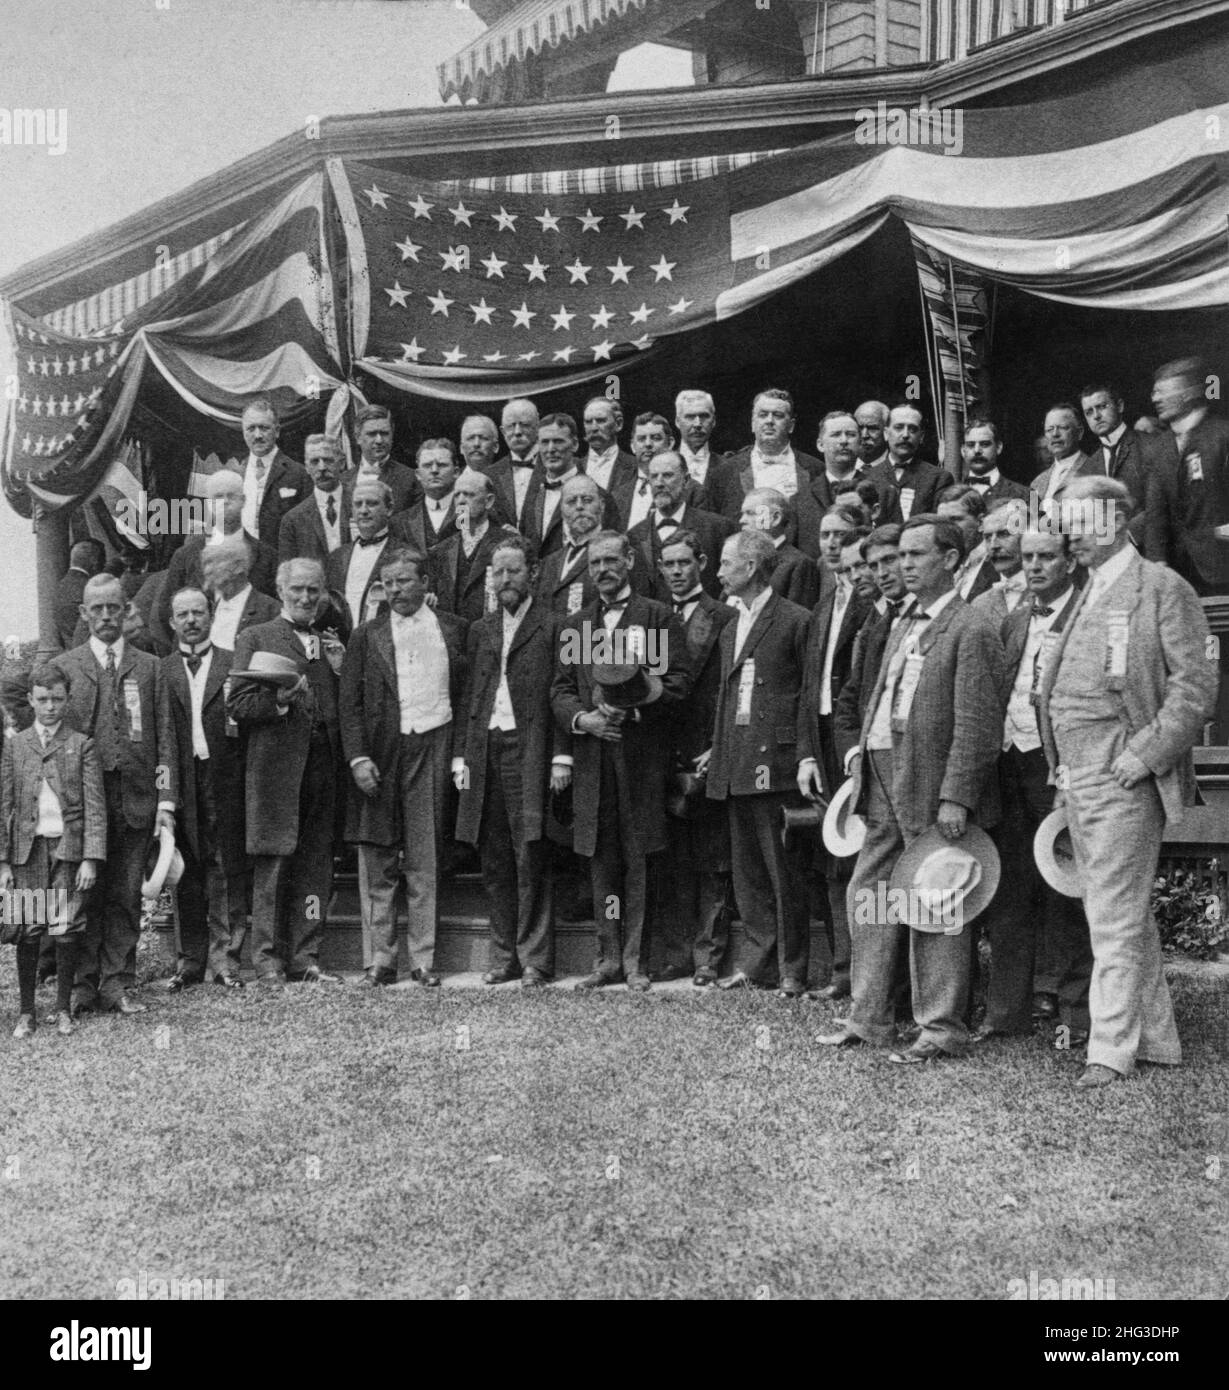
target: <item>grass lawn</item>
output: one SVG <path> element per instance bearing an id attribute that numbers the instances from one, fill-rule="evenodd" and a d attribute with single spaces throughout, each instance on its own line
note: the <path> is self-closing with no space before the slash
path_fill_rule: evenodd
<path id="1" fill-rule="evenodd" d="M 24 1045 L 8 1037 L 17 1008 L 11 951 L 0 952 L 0 1297 L 114 1297 L 118 1279 L 152 1276 L 224 1280 L 226 1298 L 415 1297 L 807 1297 L 1005 1298 L 1010 1279 L 1113 1278 L 1117 1298 L 1223 1298 L 1229 1261 L 1225 992 L 1192 977 L 1174 984 L 1187 1063 L 1178 1072 L 1144 1068 L 1133 1082 L 1085 1095 L 1072 1089 L 1081 1062 L 1034 1041 L 992 1044 L 970 1060 L 902 1070 L 870 1050 L 832 1054 L 813 1040 L 833 1019 L 831 1007 L 683 989 L 580 997 L 563 991 L 291 988 L 279 994 L 198 989 L 174 998 L 148 986 L 149 1013 L 132 1019 L 90 1017 L 69 1040 L 44 1027 Z"/>

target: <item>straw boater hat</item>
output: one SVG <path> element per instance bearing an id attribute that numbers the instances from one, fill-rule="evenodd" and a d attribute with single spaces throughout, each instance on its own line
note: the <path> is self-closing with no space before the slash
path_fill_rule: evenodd
<path id="1" fill-rule="evenodd" d="M 828 852 L 836 857 L 849 857 L 860 852 L 866 836 L 866 823 L 863 817 L 852 811 L 854 782 L 851 777 L 843 783 L 828 806 L 823 823 L 823 841 Z"/>
<path id="2" fill-rule="evenodd" d="M 601 687 L 601 698 L 614 709 L 629 709 L 651 703 L 660 697 L 662 690 L 661 679 L 637 663 L 594 663 L 592 668 L 594 681 Z"/>
<path id="3" fill-rule="evenodd" d="M 165 888 L 176 886 L 182 877 L 184 866 L 182 855 L 176 847 L 173 831 L 164 826 L 159 831 L 155 843 L 151 846 L 146 863 L 147 872 L 141 886 L 141 898 L 156 900 Z"/>
<path id="4" fill-rule="evenodd" d="M 286 687 L 296 684 L 301 674 L 293 659 L 272 652 L 257 651 L 252 654 L 250 668 L 231 672 L 231 677 L 241 677 Z"/>
<path id="5" fill-rule="evenodd" d="M 1000 861 L 996 848 L 985 830 L 970 824 L 958 840 L 948 840 L 936 825 L 910 844 L 898 860 L 890 879 L 889 890 L 905 890 L 908 906 L 902 918 L 912 927 L 923 932 L 942 933 L 952 931 L 954 914 L 956 931 L 973 921 L 993 899 L 1000 877 Z"/>
<path id="6" fill-rule="evenodd" d="M 1040 824 L 1034 838 L 1033 851 L 1038 869 L 1050 887 L 1069 897 L 1083 898 L 1082 885 L 1077 873 L 1073 848 L 1070 835 L 1068 815 L 1064 807 L 1051 812 Z"/>

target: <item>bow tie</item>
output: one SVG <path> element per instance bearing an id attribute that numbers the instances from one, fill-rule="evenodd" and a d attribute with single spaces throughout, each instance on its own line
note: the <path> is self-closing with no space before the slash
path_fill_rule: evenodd
<path id="1" fill-rule="evenodd" d="M 519 459 L 514 456 L 510 456 L 511 465 L 515 468 L 528 468 L 532 469 L 534 466 L 534 460 L 531 458 Z"/>
<path id="2" fill-rule="evenodd" d="M 543 487 L 548 490 L 557 491 L 561 489 L 563 482 L 562 478 L 553 480 L 548 478 L 543 478 Z"/>
<path id="3" fill-rule="evenodd" d="M 902 600 L 886 600 L 887 610 L 891 618 L 894 619 L 900 615 L 904 602 L 903 598 Z"/>
<path id="4" fill-rule="evenodd" d="M 699 594 L 694 594 L 681 599 L 673 599 L 672 604 L 673 608 L 676 613 L 682 614 L 687 606 L 698 602 L 699 598 Z"/>
<path id="5" fill-rule="evenodd" d="M 358 547 L 368 547 L 382 544 L 387 540 L 389 532 L 386 530 L 376 536 L 366 539 L 360 536 L 356 536 L 355 540 Z"/>
<path id="6" fill-rule="evenodd" d="M 968 482 L 972 485 L 981 488 L 987 488 L 991 486 L 991 481 L 988 476 L 969 475 Z"/>
<path id="7" fill-rule="evenodd" d="M 1033 616 L 1038 617 L 1047 617 L 1052 615 L 1055 610 L 1052 606 L 1035 605 L 1033 611 Z"/>
<path id="8" fill-rule="evenodd" d="M 314 635 L 314 629 L 311 624 L 291 623 L 295 632 L 308 635 Z"/>
<path id="9" fill-rule="evenodd" d="M 613 612 L 620 612 L 626 607 L 629 600 L 625 598 L 602 603 L 600 611 L 603 617 L 607 614 Z"/>

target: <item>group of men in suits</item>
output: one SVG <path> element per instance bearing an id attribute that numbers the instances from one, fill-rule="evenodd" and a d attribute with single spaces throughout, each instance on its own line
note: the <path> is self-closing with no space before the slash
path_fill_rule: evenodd
<path id="1" fill-rule="evenodd" d="M 181 912 L 177 989 L 207 977 L 235 987 L 249 901 L 258 978 L 329 982 L 318 956 L 338 834 L 357 845 L 367 981 L 382 986 L 397 978 L 396 892 L 405 880 L 412 979 L 434 986 L 438 875 L 448 836 L 477 845 L 491 908 L 490 983 L 544 984 L 554 974 L 551 837 L 589 861 L 598 954 L 583 989 L 691 974 L 696 986 L 776 986 L 786 998 L 808 993 L 811 907 L 826 920 L 829 956 L 821 997 L 852 1002 L 833 1045 L 909 1043 L 891 1055 L 907 1064 L 963 1053 L 976 1040 L 1031 1031 L 1039 1009 L 1078 1040 L 1090 1032 L 1090 1074 L 1127 1075 L 1136 1061 L 1176 1061 L 1176 1039 L 1142 934 L 1139 877 L 1108 852 L 1096 807 L 1110 800 L 1130 823 L 1134 867 L 1159 845 L 1158 804 L 1192 794 L 1183 759 L 1216 674 L 1159 629 L 1162 612 L 1198 634 L 1203 616 L 1183 575 L 1207 592 L 1227 578 L 1212 533 L 1224 523 L 1229 427 L 1205 412 L 1198 363 L 1161 368 L 1154 397 L 1166 435 L 1131 432 L 1115 388 L 1095 385 L 1045 415 L 1051 465 L 1027 488 L 1000 473 L 1000 434 L 991 420 L 970 420 L 963 441 L 964 482 L 922 456 L 925 421 L 914 405 L 872 402 L 822 418 L 814 457 L 794 449 L 795 404 L 775 387 L 754 397 L 750 444 L 726 457 L 712 449 L 716 406 L 702 390 L 678 394 L 674 425 L 652 411 L 636 416 L 627 452 L 619 401 L 594 396 L 581 419 L 510 400 L 499 421 L 469 416 L 459 438 L 424 441 L 411 468 L 393 458 L 393 419 L 378 405 L 358 414 L 359 464 L 347 471 L 336 440 L 310 435 L 303 469 L 277 450 L 277 418 L 263 400 L 243 412 L 247 462 L 210 480 L 211 529 L 177 551 L 160 600 L 176 648 L 152 666 L 115 641 L 115 581 L 90 579 L 81 604 L 91 640 L 63 657 L 73 682 L 69 721 L 94 734 L 102 762 L 112 850 L 81 969 L 83 993 L 128 1012 L 136 884 L 154 823 L 176 825 L 194 905 Z M 865 896 L 928 829 L 957 843 L 972 824 L 994 829 L 1010 887 L 986 913 L 992 961 L 981 1030 L 971 1031 L 972 934 L 928 934 L 866 917 Z M 1108 900 L 1080 909 L 1046 887 L 1024 847 L 1050 807 L 1060 764 L 1079 865 Z M 834 796 L 848 773 L 869 832 L 856 861 L 785 841 L 782 814 Z M 1085 578 L 1107 565 L 1121 591 L 1087 649 L 1106 651 L 1107 683 L 1065 653 L 1073 614 L 1092 622 Z M 1079 521 L 1093 501 L 1116 519 L 1112 542 Z M 1118 674 L 1124 645 L 1152 662 L 1140 678 Z M 1101 760 L 1117 771 L 1067 784 L 1065 771 Z M 722 978 L 735 907 L 746 942 Z M 1134 897 L 1095 864 L 1113 857 Z M 1085 423 L 1100 447 L 1080 453 Z"/>

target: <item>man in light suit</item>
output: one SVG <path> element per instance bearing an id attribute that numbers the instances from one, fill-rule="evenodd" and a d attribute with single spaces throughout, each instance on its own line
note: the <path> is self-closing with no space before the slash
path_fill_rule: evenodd
<path id="1" fill-rule="evenodd" d="M 1038 510 L 1048 518 L 1056 518 L 1065 490 L 1076 478 L 1101 471 L 1096 460 L 1082 453 L 1080 447 L 1084 426 L 1084 420 L 1077 407 L 1067 402 L 1061 402 L 1050 408 L 1045 417 L 1044 440 L 1051 459 L 1050 466 L 1035 477 L 1030 485 Z"/>
<path id="2" fill-rule="evenodd" d="M 721 469 L 706 481 L 707 507 L 736 522 L 740 518 L 745 494 L 755 488 L 769 487 L 783 494 L 794 508 L 787 540 L 813 559 L 818 558 L 821 506 L 812 491 L 812 480 L 824 470 L 819 460 L 793 449 L 790 443 L 796 420 L 793 398 L 784 390 L 772 388 L 760 392 L 753 401 L 752 420 L 754 443 L 730 455 Z"/>
<path id="3" fill-rule="evenodd" d="M 457 839 L 479 846 L 490 915 L 490 950 L 484 984 L 499 985 L 520 976 L 524 988 L 545 985 L 554 974 L 553 886 L 546 833 L 548 793 L 562 793 L 571 783 L 571 738 L 552 720 L 550 690 L 555 661 L 557 620 L 547 605 L 531 596 L 534 567 L 528 541 L 506 531 L 494 549 L 491 569 L 500 609 L 477 620 L 469 631 L 465 688 L 457 714 L 452 769 L 459 796 Z"/>
<path id="4" fill-rule="evenodd" d="M 741 967 L 718 984 L 725 989 L 766 984 L 775 965 L 781 994 L 791 1000 L 805 994 L 809 952 L 809 919 L 805 885 L 781 842 L 782 808 L 803 804 L 797 790 L 796 715 L 803 677 L 810 614 L 774 592 L 769 581 L 778 552 L 764 533 L 745 529 L 724 542 L 720 570 L 723 587 L 737 602 L 736 621 L 725 624 L 720 635 L 721 671 L 711 746 L 699 760 L 697 770 L 707 776 L 706 796 L 728 804 L 734 891 L 746 937 Z"/>
<path id="5" fill-rule="evenodd" d="M 265 985 L 339 983 L 338 977 L 324 973 L 319 964 L 319 947 L 333 880 L 333 828 L 339 784 L 338 672 L 344 652 L 340 640 L 313 632 L 324 589 L 324 573 L 318 561 L 294 559 L 279 567 L 280 616 L 245 631 L 237 639 L 226 709 L 247 739 L 244 804 L 246 849 L 252 860 L 252 961 L 257 981 Z M 293 683 L 274 684 L 237 674 L 249 671 L 256 653 L 269 653 L 290 660 L 298 674 Z"/>
<path id="6" fill-rule="evenodd" d="M 452 614 L 434 612 L 426 602 L 429 563 L 422 553 L 400 546 L 382 556 L 380 578 L 388 599 L 389 610 L 355 630 L 342 667 L 341 707 L 343 752 L 358 794 L 350 794 L 345 839 L 359 846 L 359 877 L 367 983 L 377 987 L 396 982 L 398 949 L 394 900 L 401 877 L 405 880 L 411 978 L 426 988 L 441 984 L 435 965 L 438 912 L 437 881 L 445 831 L 444 816 L 450 801 L 449 758 L 465 672 L 466 622 Z"/>
<path id="7" fill-rule="evenodd" d="M 702 555 L 717 556 L 723 541 L 736 529 L 725 517 L 704 510 L 689 501 L 687 495 L 691 480 L 681 455 L 671 449 L 655 455 L 649 462 L 648 477 L 654 504 L 648 516 L 629 531 L 630 539 L 639 547 L 643 557 L 644 573 L 654 577 L 652 593 L 660 602 L 671 602 L 671 593 L 667 581 L 659 567 L 661 552 L 670 539 L 681 529 L 693 530 L 699 538 Z M 720 593 L 714 564 L 702 573 L 702 585 L 714 598 Z"/>
<path id="8" fill-rule="evenodd" d="M 904 524 L 899 545 L 901 576 L 915 602 L 892 629 L 850 770 L 856 785 L 854 809 L 867 819 L 867 835 L 849 883 L 848 908 L 852 941 L 851 1012 L 836 1032 L 819 1037 L 822 1044 L 843 1047 L 864 1043 L 885 1047 L 893 1041 L 894 978 L 898 951 L 909 950 L 914 1015 L 922 1031 L 909 1048 L 889 1054 L 893 1063 L 919 1064 L 968 1052 L 969 1036 L 965 1022 L 971 965 L 972 932 L 921 932 L 899 922 L 892 906 L 882 921 L 877 890 L 886 883 L 906 846 L 936 824 L 947 840 L 959 841 L 971 820 L 987 828 L 998 820 L 998 796 L 994 773 L 1002 730 L 1003 653 L 999 637 L 986 617 L 961 601 L 951 580 L 963 554 L 963 538 L 956 524 L 924 513 Z"/>
<path id="9" fill-rule="evenodd" d="M 240 953 L 247 933 L 247 868 L 244 823 L 244 748 L 237 725 L 225 713 L 225 689 L 234 654 L 211 642 L 211 603 L 204 591 L 185 588 L 172 597 L 172 625 L 178 649 L 161 660 L 175 727 L 181 806 L 177 838 L 184 857 L 184 872 L 177 890 L 178 961 L 167 988 L 174 993 L 204 981 L 208 973 L 218 985 L 240 988 Z"/>
<path id="10" fill-rule="evenodd" d="M 241 476 L 243 497 L 242 526 L 249 536 L 264 543 L 272 552 L 276 549 L 281 518 L 309 495 L 311 483 L 303 467 L 276 447 L 280 429 L 275 409 L 267 399 L 260 398 L 250 402 L 244 409 L 241 419 L 243 435 L 249 451 Z"/>
<path id="11" fill-rule="evenodd" d="M 1137 1062 L 1176 1066 L 1182 1057 L 1150 900 L 1166 817 L 1176 819 L 1196 800 L 1192 752 L 1214 707 L 1218 683 L 1206 619 L 1195 591 L 1173 571 L 1141 559 L 1130 544 L 1127 527 L 1135 504 L 1120 481 L 1088 476 L 1067 487 L 1063 517 L 1074 554 L 1092 576 L 1043 670 L 1039 694 L 1041 733 L 1060 801 L 1067 807 L 1077 871 L 1082 882 L 1094 958 L 1090 997 L 1091 1030 L 1082 1087 L 1096 1088 L 1131 1076 Z"/>
<path id="12" fill-rule="evenodd" d="M 332 552 L 351 541 L 349 500 L 341 483 L 342 457 L 338 443 L 324 434 L 312 434 L 305 441 L 305 467 L 313 483 L 313 493 L 283 516 L 278 531 L 278 563 L 294 558 L 312 558 L 324 563 Z"/>
<path id="13" fill-rule="evenodd" d="M 391 492 L 385 484 L 375 480 L 363 480 L 356 484 L 351 499 L 353 540 L 329 555 L 325 570 L 328 591 L 343 603 L 353 628 L 373 618 L 384 596 L 379 577 L 382 555 L 396 543 L 390 540 L 390 522 Z"/>
<path id="14" fill-rule="evenodd" d="M 139 937 L 141 881 L 151 837 L 164 827 L 173 832 L 178 796 L 174 734 L 168 695 L 158 658 L 133 648 L 121 635 L 125 601 L 120 581 L 104 574 L 87 581 L 81 610 L 90 628 L 89 641 L 56 658 L 71 683 L 64 717 L 69 726 L 93 739 L 102 770 L 107 809 L 107 858 L 87 908 L 87 926 L 77 974 L 77 1008 L 112 1010 L 125 1014 L 142 1012 L 146 1007 L 128 997 L 135 984 L 136 945 Z"/>

